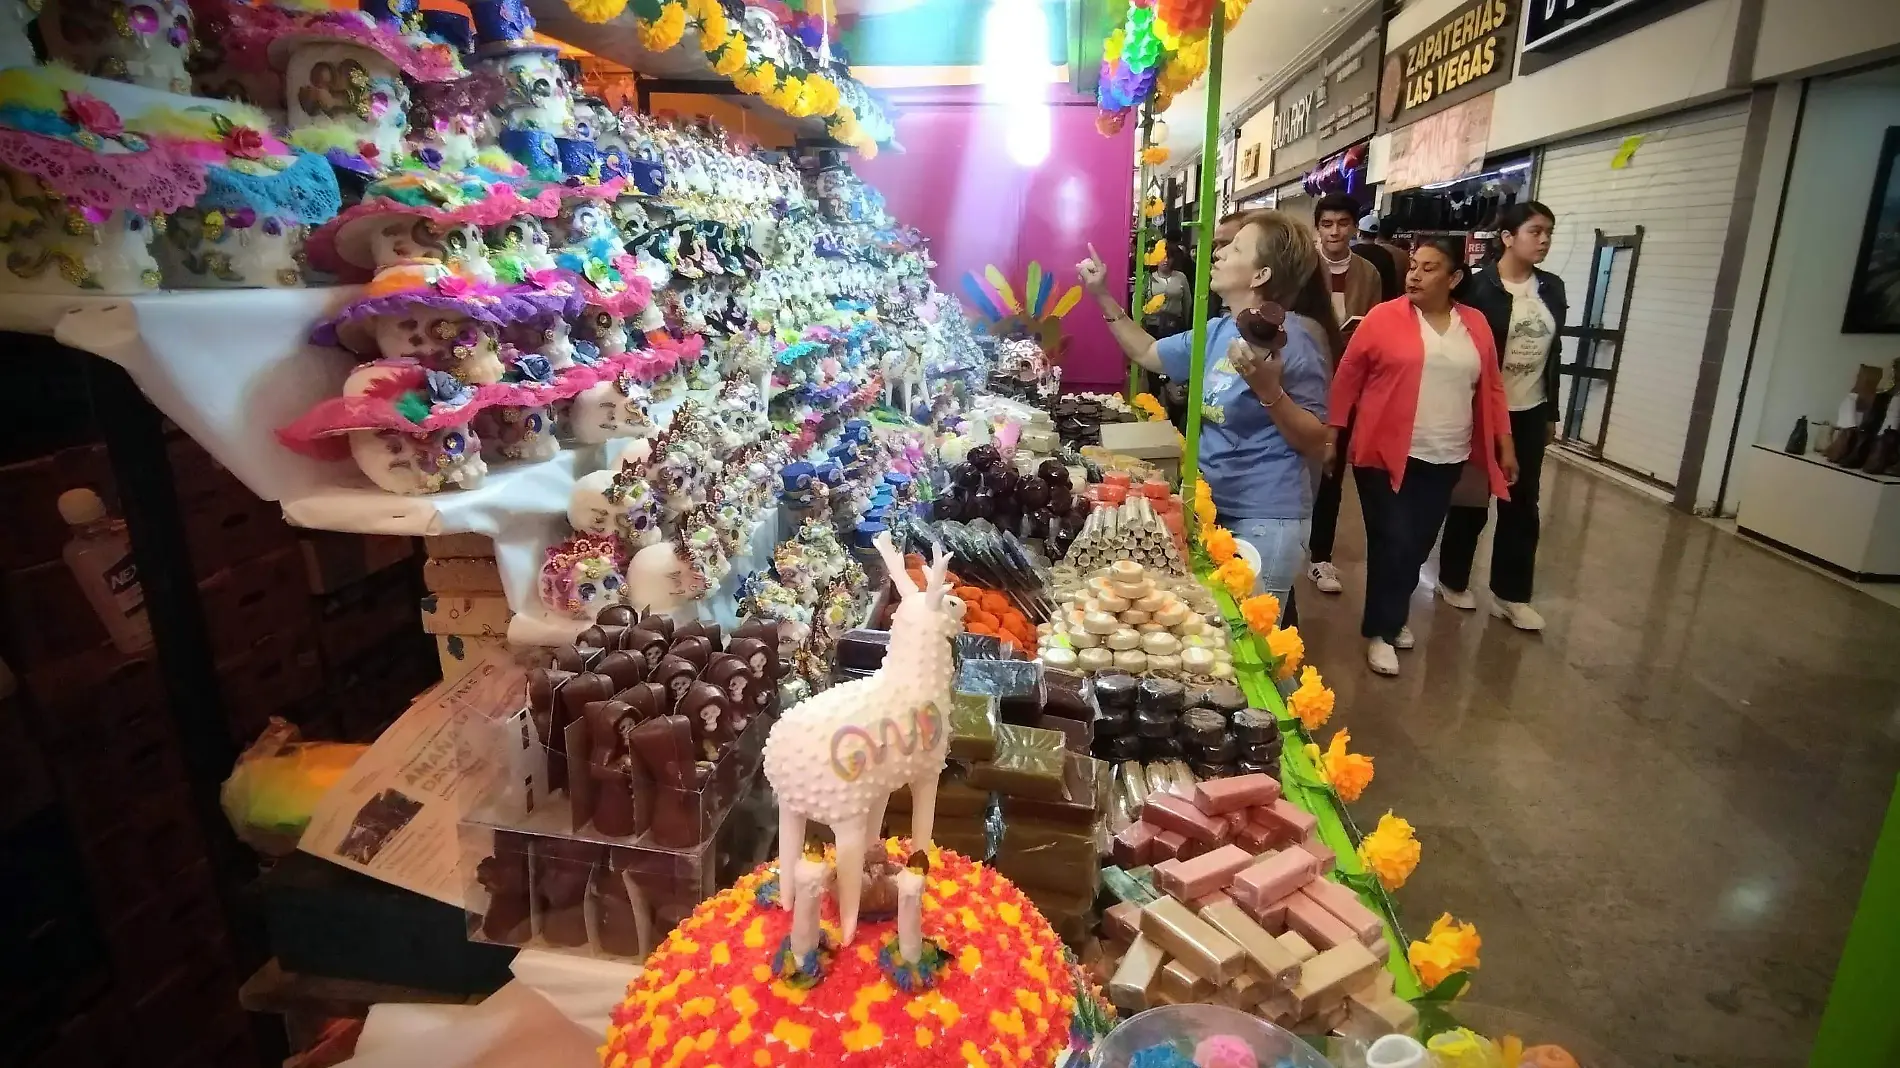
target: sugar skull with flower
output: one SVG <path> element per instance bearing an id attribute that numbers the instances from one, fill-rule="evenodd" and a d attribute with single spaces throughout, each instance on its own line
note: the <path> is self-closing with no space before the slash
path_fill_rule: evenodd
<path id="1" fill-rule="evenodd" d="M 192 90 L 186 62 L 192 45 L 192 10 L 185 0 L 48 0 L 40 10 L 40 29 L 49 57 L 87 74 L 167 92 L 186 94 Z"/>
<path id="2" fill-rule="evenodd" d="M 616 535 L 579 534 L 549 548 L 541 572 L 539 588 L 543 603 L 554 612 L 575 619 L 593 619 L 600 608 L 626 602 L 626 574 L 630 556 Z"/>

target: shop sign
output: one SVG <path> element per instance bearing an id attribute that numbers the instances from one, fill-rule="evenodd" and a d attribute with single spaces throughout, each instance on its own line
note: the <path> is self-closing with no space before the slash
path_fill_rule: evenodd
<path id="1" fill-rule="evenodd" d="M 1472 0 L 1432 27 L 1387 54 L 1378 90 L 1380 128 L 1391 128 L 1411 123 L 1496 88 L 1512 77 L 1517 0 Z"/>
<path id="2" fill-rule="evenodd" d="M 1382 22 L 1376 5 L 1335 40 L 1314 64 L 1276 98 L 1271 140 L 1272 158 L 1268 171 L 1277 176 L 1306 169 L 1324 155 L 1369 136 L 1374 132 Z"/>
<path id="3" fill-rule="evenodd" d="M 1307 138 L 1313 133 L 1316 113 L 1325 107 L 1327 102 L 1326 82 L 1323 77 L 1312 79 L 1312 84 L 1297 96 L 1289 97 L 1284 96 L 1277 102 L 1271 147 L 1276 153 L 1294 142 Z"/>
<path id="4" fill-rule="evenodd" d="M 1393 133 L 1384 180 L 1388 192 L 1455 180 L 1481 171 L 1486 153 L 1494 98 L 1488 94 L 1451 107 L 1413 123 Z"/>
<path id="5" fill-rule="evenodd" d="M 1631 29 L 1638 16 L 1665 7 L 1680 9 L 1680 0 L 1529 0 L 1522 49 L 1525 53 L 1558 48 L 1602 27 L 1617 26 L 1615 32 L 1596 36 L 1596 43 Z"/>

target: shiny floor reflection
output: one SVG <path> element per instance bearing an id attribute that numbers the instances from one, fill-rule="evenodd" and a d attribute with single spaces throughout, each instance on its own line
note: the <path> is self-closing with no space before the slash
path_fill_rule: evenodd
<path id="1" fill-rule="evenodd" d="M 1409 933 L 1419 936 L 1442 910 L 1479 924 L 1485 944 L 1472 998 L 1577 1026 L 1631 1064 L 1743 1067 L 1801 1065 L 1813 1038 L 1900 758 L 1900 611 L 1623 487 L 1562 464 L 1547 464 L 1536 604 L 1550 624 L 1540 636 L 1516 631 L 1484 610 L 1463 613 L 1430 596 L 1435 558 L 1413 602 L 1411 625 L 1419 641 L 1394 680 L 1367 671 L 1358 626 L 1364 579 L 1363 528 L 1352 496 L 1343 503 L 1337 558 L 1347 589 L 1330 598 L 1303 581 L 1297 599 L 1308 650 L 1339 696 L 1333 727 L 1350 727 L 1354 749 L 1376 757 L 1376 779 L 1353 811 L 1368 827 L 1388 807 L 1414 822 L 1425 848 L 1422 867 L 1398 897 Z M 1488 568 L 1489 531 L 1473 579 L 1481 587 Z"/>

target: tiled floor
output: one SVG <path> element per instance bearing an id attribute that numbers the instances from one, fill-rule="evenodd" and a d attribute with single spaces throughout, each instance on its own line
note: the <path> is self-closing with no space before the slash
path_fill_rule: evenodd
<path id="1" fill-rule="evenodd" d="M 1429 596 L 1435 561 L 1412 604 L 1418 648 L 1401 656 L 1403 675 L 1385 680 L 1366 671 L 1358 628 L 1363 582 L 1363 535 L 1355 500 L 1344 501 L 1338 557 L 1347 591 L 1330 598 L 1301 583 L 1301 633 L 1339 699 L 1335 725 L 1351 728 L 1354 749 L 1376 757 L 1378 777 L 1354 810 L 1367 825 L 1388 807 L 1415 823 L 1426 852 L 1419 872 L 1398 897 L 1408 927 L 1419 933 L 1443 910 L 1480 924 L 1484 963 L 1470 998 L 1568 1024 L 1621 1054 L 1630 1065 L 1778 1067 L 1804 1063 L 1900 760 L 1900 610 L 1632 490 L 1564 464 L 1547 464 L 1537 603 L 1550 625 L 1540 636 L 1520 633 L 1484 612 L 1462 613 Z"/>

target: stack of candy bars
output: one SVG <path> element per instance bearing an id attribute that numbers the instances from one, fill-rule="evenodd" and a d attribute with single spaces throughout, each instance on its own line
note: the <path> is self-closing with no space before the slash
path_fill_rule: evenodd
<path id="1" fill-rule="evenodd" d="M 1080 531 L 1069 547 L 1063 562 L 1080 574 L 1087 575 L 1121 561 L 1130 560 L 1162 573 L 1180 576 L 1187 574 L 1184 553 L 1175 534 L 1155 509 L 1149 496 L 1144 493 L 1128 493 L 1124 485 L 1122 500 L 1106 503 L 1090 512 Z M 1166 483 L 1156 483 L 1165 493 Z"/>
<path id="2" fill-rule="evenodd" d="M 1096 676 L 1093 689 L 1101 711 L 1095 722 L 1094 755 L 1122 764 L 1137 806 L 1147 791 L 1139 790 L 1141 764 L 1152 770 L 1157 763 L 1184 761 L 1197 778 L 1221 778 L 1236 774 L 1276 772 L 1283 742 L 1272 712 L 1248 707 L 1244 693 L 1233 683 L 1185 685 L 1173 680 L 1152 678 L 1138 680 L 1122 673 Z"/>
<path id="3" fill-rule="evenodd" d="M 1186 791 L 1165 790 L 1147 798 L 1140 820 L 1117 835 L 1112 847 L 1115 866 L 1104 870 L 1104 885 L 1120 901 L 1104 915 L 1103 938 L 1115 963 L 1109 986 L 1110 999 L 1126 1014 L 1163 1004 L 1211 1002 L 1249 1011 L 1299 1034 L 1340 1033 L 1364 1039 L 1411 1030 L 1416 1010 L 1393 993 L 1391 975 L 1383 966 L 1390 949 L 1380 917 L 1345 886 L 1327 879 L 1335 857 L 1315 836 L 1316 818 L 1283 798 L 1276 779 L 1257 773 L 1196 783 Z"/>

